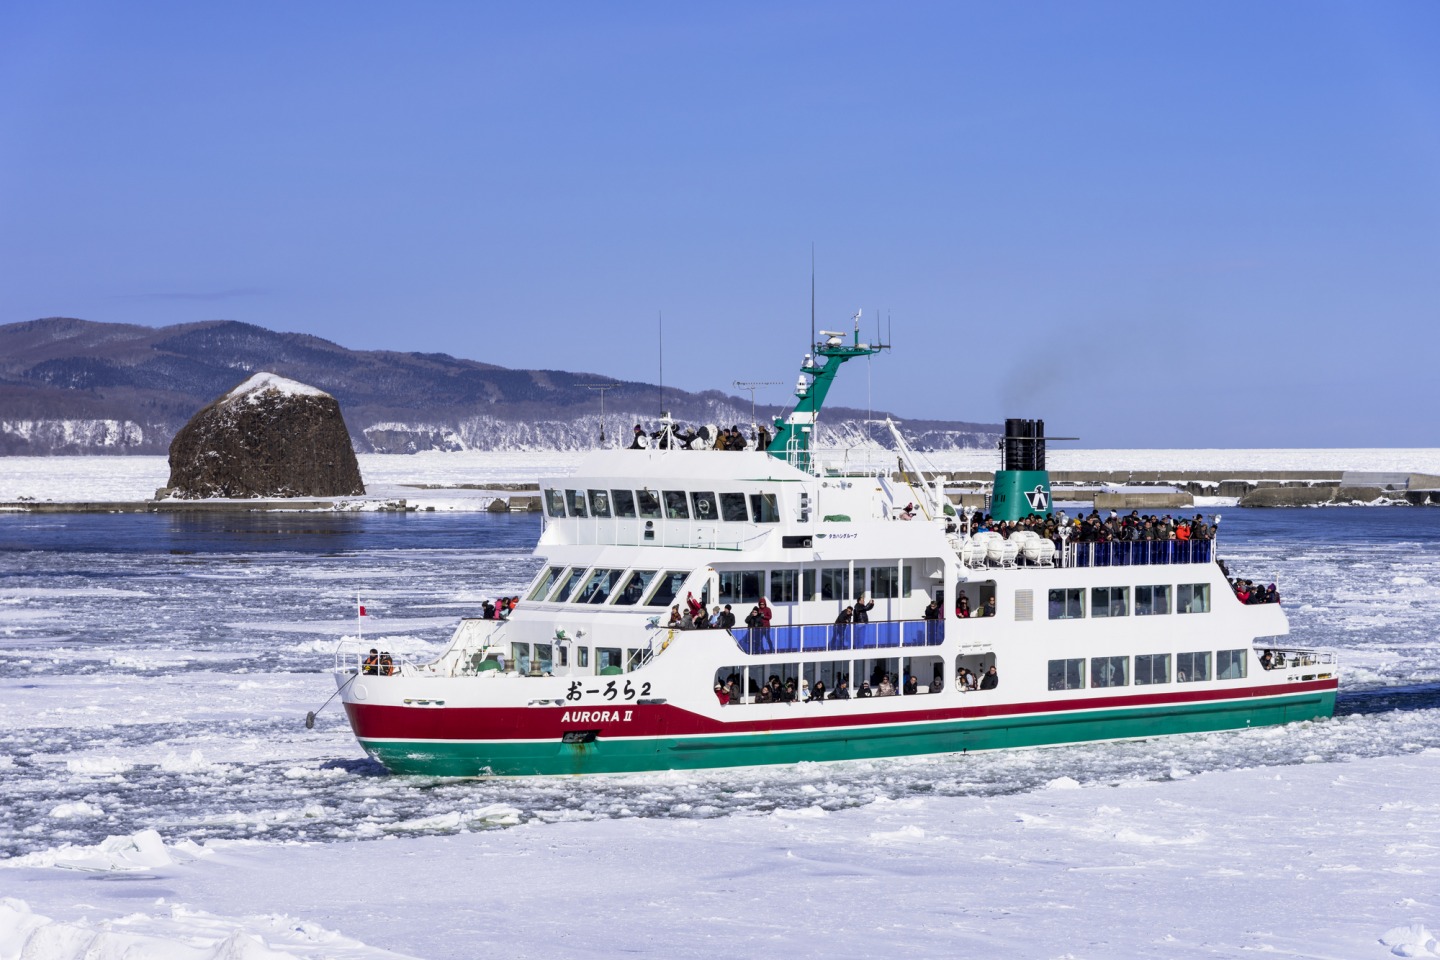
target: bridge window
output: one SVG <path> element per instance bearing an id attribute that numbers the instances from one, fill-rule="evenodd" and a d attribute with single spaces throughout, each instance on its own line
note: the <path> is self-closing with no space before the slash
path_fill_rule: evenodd
<path id="1" fill-rule="evenodd" d="M 566 516 L 564 496 L 561 490 L 550 488 L 545 490 L 545 503 L 547 515 L 552 518 L 562 518 Z"/>
<path id="2" fill-rule="evenodd" d="M 1178 682 L 1186 682 L 1207 681 L 1211 679 L 1210 670 L 1211 654 L 1207 651 L 1198 652 L 1176 653 L 1176 678 Z"/>
<path id="3" fill-rule="evenodd" d="M 705 521 L 715 521 L 718 517 L 717 505 L 714 492 L 694 492 L 690 494 L 693 510 L 694 519 Z"/>
<path id="4" fill-rule="evenodd" d="M 634 493 L 629 490 L 611 490 L 611 498 L 614 514 L 618 518 L 636 518 L 636 507 Z"/>
<path id="5" fill-rule="evenodd" d="M 609 494 L 604 490 L 591 490 L 587 491 L 591 515 L 597 518 L 611 518 L 611 512 Z"/>
<path id="6" fill-rule="evenodd" d="M 665 504 L 666 515 L 667 519 L 689 519 L 689 513 L 686 493 L 682 491 L 665 491 L 663 495 Z"/>
<path id="7" fill-rule="evenodd" d="M 1082 588 L 1065 588 L 1049 590 L 1049 619 L 1078 619 L 1084 617 L 1083 592 Z"/>
<path id="8" fill-rule="evenodd" d="M 1091 590 L 1091 616 L 1096 618 L 1109 617 L 1122 617 L 1128 615 L 1129 587 L 1098 587 Z"/>
<path id="9" fill-rule="evenodd" d="M 580 490 L 566 490 L 566 501 L 570 517 L 582 518 L 586 516 L 585 492 Z"/>
<path id="10" fill-rule="evenodd" d="M 568 574 L 561 582 L 559 587 L 550 597 L 551 602 L 564 602 L 579 584 L 584 575 L 586 567 L 571 568 Z"/>
<path id="11" fill-rule="evenodd" d="M 543 600 L 565 568 L 558 566 L 552 566 L 546 568 L 540 576 L 535 586 L 527 596 L 526 600 L 533 601 Z"/>
<path id="12" fill-rule="evenodd" d="M 659 519 L 661 515 L 659 499 L 655 492 L 642 489 L 636 493 L 640 518 L 648 519 Z"/>
<path id="13" fill-rule="evenodd" d="M 1153 655 L 1139 655 L 1135 656 L 1134 673 L 1134 684 L 1139 685 L 1169 683 L 1169 672 L 1170 658 L 1168 654 L 1155 654 Z"/>
<path id="14" fill-rule="evenodd" d="M 614 602 L 617 605 L 634 605 L 638 603 L 656 573 L 652 570 L 635 570 L 630 575 Z"/>
<path id="15" fill-rule="evenodd" d="M 1065 659 L 1050 660 L 1048 664 L 1048 689 L 1057 690 L 1079 689 L 1083 687 L 1083 677 L 1085 660 L 1081 658 Z"/>
<path id="16" fill-rule="evenodd" d="M 795 570 L 772 570 L 770 574 L 770 601 L 778 603 L 793 603 L 799 599 L 798 590 L 799 572 Z"/>
<path id="17" fill-rule="evenodd" d="M 580 592 L 575 602 L 587 604 L 601 604 L 606 600 L 617 584 L 622 571 L 618 569 L 608 569 L 596 568 Z"/>
<path id="18" fill-rule="evenodd" d="M 1208 583 L 1200 584 L 1182 584 L 1177 587 L 1177 613 L 1197 613 L 1210 612 L 1210 588 Z"/>
<path id="19" fill-rule="evenodd" d="M 673 603 L 688 574 L 682 571 L 666 571 L 659 576 L 659 581 L 648 602 L 648 606 L 668 606 Z"/>
<path id="20" fill-rule="evenodd" d="M 772 493 L 758 493 L 750 495 L 751 512 L 756 523 L 778 523 L 780 519 L 778 508 L 777 495 Z"/>
<path id="21" fill-rule="evenodd" d="M 736 522 L 748 522 L 749 518 L 746 503 L 746 496 L 742 493 L 721 493 L 720 498 L 721 515 L 725 521 Z"/>
<path id="22" fill-rule="evenodd" d="M 1170 613 L 1170 585 L 1147 585 L 1135 587 L 1136 595 L 1135 612 L 1137 616 L 1152 615 L 1161 615 Z"/>
<path id="23" fill-rule="evenodd" d="M 1238 649 L 1236 650 L 1223 650 L 1216 653 L 1217 678 L 1221 680 L 1244 679 L 1247 674 L 1247 649 Z"/>

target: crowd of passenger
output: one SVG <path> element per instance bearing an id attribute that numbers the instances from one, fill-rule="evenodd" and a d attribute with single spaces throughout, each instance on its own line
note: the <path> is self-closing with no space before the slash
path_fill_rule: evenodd
<path id="1" fill-rule="evenodd" d="M 1242 604 L 1252 605 L 1272 603 L 1279 603 L 1280 599 L 1276 585 L 1272 583 L 1267 586 L 1262 586 L 1246 579 L 1236 579 L 1229 581 L 1236 597 Z"/>
<path id="2" fill-rule="evenodd" d="M 635 424 L 630 449 L 709 449 L 731 451 L 766 450 L 769 446 L 773 437 L 765 426 L 757 426 L 752 433 L 751 441 L 747 441 L 744 431 L 738 425 L 717 428 L 712 425 L 707 425 L 694 429 L 681 426 L 670 426 L 647 432 L 641 424 Z"/>
<path id="3" fill-rule="evenodd" d="M 520 601 L 517 595 L 509 598 L 501 597 L 494 601 L 487 600 L 482 602 L 482 619 L 491 620 L 507 620 Z"/>
<path id="4" fill-rule="evenodd" d="M 731 604 L 714 605 L 713 610 L 707 612 L 704 604 L 694 597 L 693 592 L 688 592 L 685 603 L 672 605 L 666 626 L 670 629 L 685 630 L 712 629 L 732 629 L 737 622 Z M 762 597 L 746 618 L 746 626 L 753 628 L 764 626 L 768 627 L 773 611 Z"/>
<path id="5" fill-rule="evenodd" d="M 1016 532 L 1029 530 L 1060 546 L 1062 529 L 1067 530 L 1069 542 L 1085 543 L 1127 541 L 1182 541 L 1214 539 L 1216 527 L 1197 513 L 1193 519 L 1172 516 L 1140 515 L 1136 509 L 1124 517 L 1112 510 L 1104 519 L 1097 510 L 1070 519 L 1062 512 L 1049 515 L 1032 515 L 1016 521 L 998 521 L 986 514 L 974 514 L 968 519 L 970 536 L 988 530 L 1008 539 Z M 966 519 L 962 517 L 955 520 L 956 532 L 965 532 Z"/>

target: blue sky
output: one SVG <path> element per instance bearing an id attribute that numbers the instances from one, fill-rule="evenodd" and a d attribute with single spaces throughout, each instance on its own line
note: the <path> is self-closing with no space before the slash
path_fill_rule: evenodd
<path id="1" fill-rule="evenodd" d="M 792 381 L 809 332 L 810 243 L 817 247 L 819 325 L 835 329 L 860 308 L 893 322 L 895 349 L 837 387 L 831 401 L 890 408 L 903 416 L 979 420 L 1035 415 L 1087 446 L 1433 446 L 1440 332 L 1440 6 L 1432 3 L 397 4 L 249 3 L 0 4 L 0 323 L 57 315 L 156 325 L 222 318 L 317 334 L 353 347 L 444 352 L 510 366 L 559 368 L 654 381 L 656 314 L 664 311 L 666 383 L 701 390 L 744 380 Z"/>

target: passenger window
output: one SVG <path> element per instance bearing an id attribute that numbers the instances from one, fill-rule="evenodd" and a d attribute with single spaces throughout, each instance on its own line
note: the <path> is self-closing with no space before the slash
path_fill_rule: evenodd
<path id="1" fill-rule="evenodd" d="M 798 601 L 798 570 L 772 570 L 770 577 L 770 601 L 777 603 L 791 603 Z"/>
<path id="2" fill-rule="evenodd" d="M 655 519 L 661 518 L 659 497 L 653 492 L 648 490 L 641 490 L 636 493 L 640 518 Z"/>
<path id="3" fill-rule="evenodd" d="M 597 568 L 592 574 L 580 592 L 575 602 L 589 604 L 601 604 L 606 600 L 614 588 L 622 571 L 615 569 L 605 569 Z"/>
<path id="4" fill-rule="evenodd" d="M 719 603 L 754 603 L 761 596 L 764 580 L 764 571 L 755 570 L 751 571 L 722 571 L 718 573 L 719 589 Z"/>
<path id="5" fill-rule="evenodd" d="M 656 572 L 652 570 L 636 570 L 631 573 L 624 586 L 614 601 L 615 605 L 633 605 L 638 604 Z"/>
<path id="6" fill-rule="evenodd" d="M 542 674 L 551 674 L 553 670 L 552 652 L 553 648 L 553 644 L 545 644 L 537 643 L 534 647 L 534 656 L 539 665 L 539 669 Z"/>
<path id="7" fill-rule="evenodd" d="M 1079 588 L 1066 588 L 1049 590 L 1049 616 L 1050 620 L 1063 619 L 1076 619 L 1084 617 L 1083 600 L 1083 591 Z"/>
<path id="8" fill-rule="evenodd" d="M 572 594 L 583 578 L 585 571 L 585 567 L 578 567 L 572 569 L 568 575 L 561 583 L 560 587 L 550 597 L 551 602 L 564 602 Z"/>
<path id="9" fill-rule="evenodd" d="M 535 586 L 527 596 L 526 600 L 533 601 L 542 600 L 565 568 L 557 566 L 547 567 L 540 576 Z"/>
<path id="10" fill-rule="evenodd" d="M 589 647 L 577 647 L 577 664 L 579 668 L 588 668 L 590 664 Z"/>
<path id="11" fill-rule="evenodd" d="M 689 515 L 685 491 L 665 491 L 664 495 L 666 515 L 667 519 L 689 519 Z"/>
<path id="12" fill-rule="evenodd" d="M 779 522 L 779 517 L 777 495 L 770 493 L 759 493 L 750 495 L 751 512 L 755 523 L 772 523 Z"/>
<path id="13" fill-rule="evenodd" d="M 1136 586 L 1136 596 L 1135 611 L 1137 616 L 1168 614 L 1170 609 L 1170 589 L 1169 585 Z"/>
<path id="14" fill-rule="evenodd" d="M 897 567 L 876 567 L 870 569 L 870 599 L 893 599 L 899 597 L 899 580 Z"/>
<path id="15" fill-rule="evenodd" d="M 721 493 L 720 498 L 721 514 L 724 521 L 737 522 L 747 522 L 749 518 L 746 505 L 745 495 L 741 493 Z"/>
<path id="16" fill-rule="evenodd" d="M 680 571 L 665 571 L 658 579 L 658 583 L 646 605 L 663 607 L 671 605 L 675 599 L 688 574 Z"/>
<path id="17" fill-rule="evenodd" d="M 614 515 L 618 518 L 636 518 L 635 498 L 633 492 L 629 490 L 611 490 L 611 499 Z"/>
<path id="18" fill-rule="evenodd" d="M 570 516 L 583 518 L 587 515 L 584 497 L 584 491 L 570 490 L 566 490 L 566 501 Z"/>
<path id="19" fill-rule="evenodd" d="M 1100 688 L 1124 686 L 1128 684 L 1128 657 L 1120 656 L 1091 658 L 1091 688 Z"/>
<path id="20" fill-rule="evenodd" d="M 1048 666 L 1049 690 L 1059 690 L 1078 689 L 1083 687 L 1084 658 L 1066 659 L 1050 660 Z"/>
<path id="21" fill-rule="evenodd" d="M 1134 684 L 1141 685 L 1169 683 L 1169 668 L 1170 658 L 1168 654 L 1156 654 L 1154 655 L 1139 655 L 1135 656 L 1134 675 Z"/>
<path id="22" fill-rule="evenodd" d="M 1096 618 L 1111 617 L 1122 617 L 1128 615 L 1128 587 L 1098 587 L 1091 590 L 1091 616 Z"/>
<path id="23" fill-rule="evenodd" d="M 1224 650 L 1216 652 L 1216 660 L 1217 678 L 1223 680 L 1244 679 L 1247 674 L 1247 650 L 1243 649 L 1236 650 Z"/>
<path id="24" fill-rule="evenodd" d="M 528 643 L 511 643 L 511 659 L 518 673 L 527 674 L 530 670 L 530 647 Z"/>
<path id="25" fill-rule="evenodd" d="M 802 571 L 802 582 L 801 599 L 807 601 L 814 600 L 816 591 L 816 575 L 817 571 L 814 569 L 806 569 Z"/>
<path id="26" fill-rule="evenodd" d="M 621 650 L 617 648 L 596 648 L 596 662 L 597 672 L 602 675 L 613 675 L 623 672 L 623 665 L 621 661 Z"/>
<path id="27" fill-rule="evenodd" d="M 1182 584 L 1177 587 L 1177 613 L 1201 613 L 1210 611 L 1210 599 L 1209 584 Z"/>
<path id="28" fill-rule="evenodd" d="M 1210 680 L 1210 654 L 1208 651 L 1176 653 L 1176 678 L 1178 682 L 1187 682 L 1206 681 Z"/>
<path id="29" fill-rule="evenodd" d="M 545 490 L 545 503 L 547 515 L 552 518 L 562 518 L 566 516 L 564 495 L 560 490 L 551 488 Z"/>
<path id="30" fill-rule="evenodd" d="M 611 514 L 609 495 L 605 490 L 589 490 L 589 505 L 592 516 L 599 518 L 610 518 Z"/>
<path id="31" fill-rule="evenodd" d="M 712 492 L 692 492 L 691 497 L 694 518 L 703 521 L 713 521 L 719 518 L 715 496 Z"/>
<path id="32" fill-rule="evenodd" d="M 849 598 L 848 568 L 826 568 L 820 570 L 820 595 L 822 600 L 830 600 L 841 601 Z"/>
<path id="33" fill-rule="evenodd" d="M 631 648 L 626 650 L 626 672 L 637 670 L 641 665 L 643 650 Z"/>
<path id="34" fill-rule="evenodd" d="M 568 649 L 564 646 L 559 646 L 556 651 L 558 665 L 562 667 L 568 666 Z"/>

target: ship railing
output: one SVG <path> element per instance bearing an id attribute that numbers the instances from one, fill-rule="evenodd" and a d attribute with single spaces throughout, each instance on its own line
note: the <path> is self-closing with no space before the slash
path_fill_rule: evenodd
<path id="1" fill-rule="evenodd" d="M 1065 546 L 1062 565 L 1068 567 L 1101 567 L 1182 564 L 1203 564 L 1211 562 L 1214 555 L 1214 540 L 1157 540 L 1153 541 L 1124 541 L 1071 543 Z"/>
<path id="2" fill-rule="evenodd" d="M 733 628 L 730 632 L 740 650 L 750 655 L 906 648 L 942 645 L 945 638 L 945 623 L 941 620 L 894 620 L 852 624 L 813 624 L 773 626 L 754 628 Z"/>

